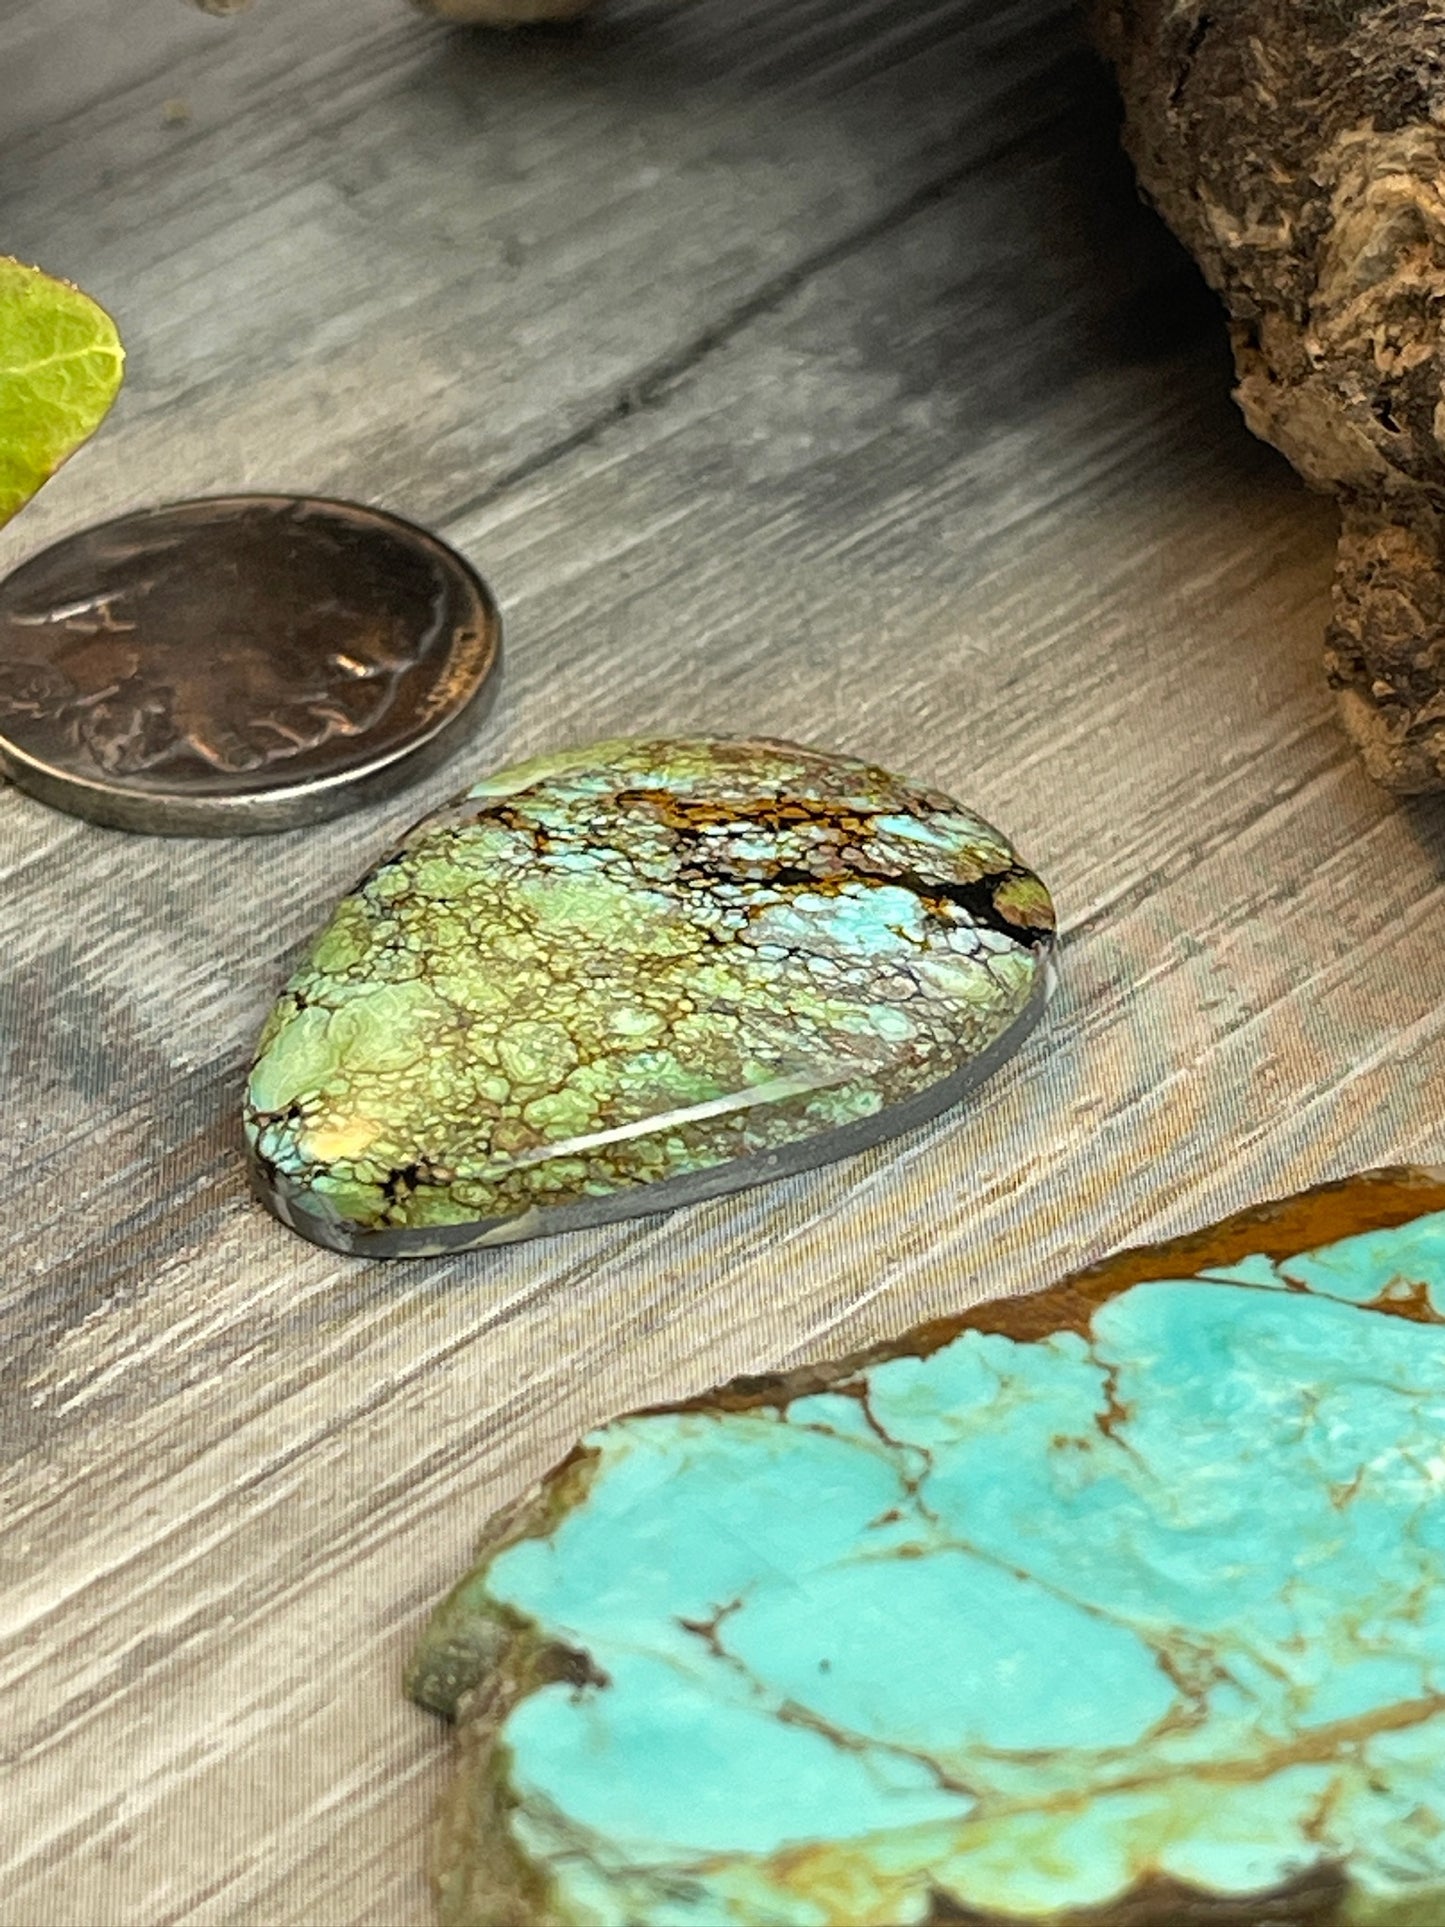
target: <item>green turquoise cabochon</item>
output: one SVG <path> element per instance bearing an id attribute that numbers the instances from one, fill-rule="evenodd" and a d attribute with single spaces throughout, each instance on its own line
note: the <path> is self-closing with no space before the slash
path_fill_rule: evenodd
<path id="1" fill-rule="evenodd" d="M 343 900 L 271 1013 L 250 1078 L 246 1122 L 256 1188 L 281 1219 L 321 1245 L 382 1256 L 446 1250 L 567 1229 L 677 1204 L 827 1161 L 924 1121 L 986 1076 L 1020 1043 L 1044 1004 L 1054 920 L 1049 894 L 998 832 L 950 799 L 865 764 L 781 742 L 706 740 L 611 742 L 531 762 L 486 779 L 418 827 Z"/>
<path id="2" fill-rule="evenodd" d="M 1445 1182 L 1397 1171 L 1308 1194 L 1174 1244 L 1125 1256 L 1034 1297 L 989 1304 L 842 1363 L 756 1381 L 605 1425 L 487 1533 L 475 1568 L 438 1612 L 412 1667 L 412 1695 L 460 1722 L 460 1766 L 441 1813 L 435 1871 L 444 1927 L 879 1927 L 943 1921 L 1002 1927 L 1441 1927 L 1445 1905 Z"/>

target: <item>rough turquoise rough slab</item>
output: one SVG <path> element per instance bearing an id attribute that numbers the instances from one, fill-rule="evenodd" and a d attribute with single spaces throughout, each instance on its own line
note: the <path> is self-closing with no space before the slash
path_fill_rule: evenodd
<path id="1" fill-rule="evenodd" d="M 1445 1922 L 1445 1186 L 1424 1175 L 1382 1174 L 1256 1214 L 1203 1239 L 1132 1255 L 1035 1298 L 985 1307 L 872 1355 L 620 1420 L 590 1435 L 558 1474 L 490 1531 L 476 1568 L 437 1615 L 411 1678 L 416 1697 L 461 1717 L 463 1764 L 442 1819 L 437 1875 L 446 1927 L 548 1922 L 614 1927 L 751 1927 L 943 1921 L 1101 1927 Z"/>
<path id="2" fill-rule="evenodd" d="M 989 1074 L 1021 1041 L 1043 1005 L 1054 916 L 1048 893 L 996 831 L 949 799 L 859 762 L 781 743 L 702 740 L 607 743 L 526 764 L 487 779 L 417 829 L 343 900 L 272 1011 L 250 1077 L 245 1121 L 258 1191 L 286 1222 L 323 1245 L 386 1257 L 512 1239 L 661 1208 L 818 1164 L 924 1121 Z"/>

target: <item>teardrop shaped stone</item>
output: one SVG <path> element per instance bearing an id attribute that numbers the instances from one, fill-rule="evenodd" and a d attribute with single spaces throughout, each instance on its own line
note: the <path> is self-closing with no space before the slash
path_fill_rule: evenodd
<path id="1" fill-rule="evenodd" d="M 782 742 L 705 740 L 610 742 L 530 762 L 484 780 L 418 827 L 343 900 L 271 1013 L 250 1078 L 246 1122 L 257 1190 L 279 1217 L 304 1235 L 335 1250 L 384 1256 L 446 1251 L 638 1215 L 816 1165 L 923 1122 L 988 1075 L 1019 1043 L 1042 1009 L 1054 918 L 1048 892 L 994 829 L 949 799 L 865 764 Z"/>

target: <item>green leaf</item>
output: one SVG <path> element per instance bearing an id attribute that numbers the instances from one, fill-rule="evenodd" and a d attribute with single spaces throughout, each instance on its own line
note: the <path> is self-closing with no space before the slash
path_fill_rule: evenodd
<path id="1" fill-rule="evenodd" d="M 104 311 L 75 287 L 0 256 L 0 525 L 4 524 L 98 426 L 112 404 L 121 382 L 124 356 L 115 325 Z"/>

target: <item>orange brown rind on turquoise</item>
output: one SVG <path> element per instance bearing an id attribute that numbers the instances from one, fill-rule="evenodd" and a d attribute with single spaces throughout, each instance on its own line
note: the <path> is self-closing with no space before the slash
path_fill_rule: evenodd
<path id="1" fill-rule="evenodd" d="M 246 1126 L 258 1192 L 297 1231 L 333 1249 L 386 1256 L 464 1248 L 653 1211 L 819 1164 L 925 1121 L 985 1077 L 1020 1043 L 1044 1005 L 1054 921 L 1049 893 L 998 832 L 950 799 L 866 764 L 785 743 L 702 739 L 617 741 L 529 762 L 485 780 L 419 826 L 342 901 L 276 1005 L 262 1035 L 248 1088 Z"/>
<path id="2" fill-rule="evenodd" d="M 1440 1927 L 1445 1897 L 1445 1173 L 1386 1171 L 1293 1198 L 1156 1249 L 1130 1252 L 1035 1295 L 981 1305 L 852 1358 L 758 1379 L 600 1426 L 538 1487 L 488 1526 L 473 1569 L 437 1612 L 412 1665 L 410 1692 L 458 1724 L 458 1771 L 443 1801 L 433 1865 L 443 1927 L 1289 1927 Z"/>

